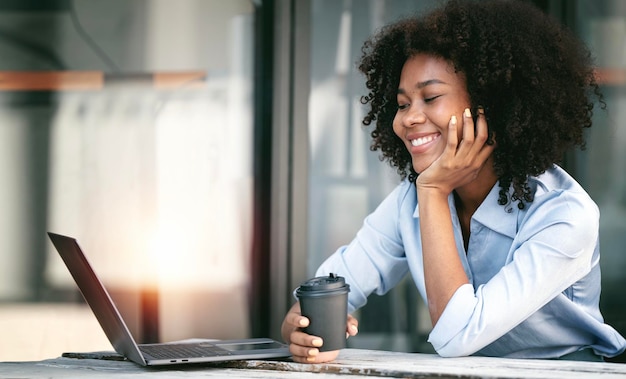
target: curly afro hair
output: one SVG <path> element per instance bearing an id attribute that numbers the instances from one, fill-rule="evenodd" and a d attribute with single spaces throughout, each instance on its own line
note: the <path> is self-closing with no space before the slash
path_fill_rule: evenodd
<path id="1" fill-rule="evenodd" d="M 452 0 L 428 14 L 400 20 L 383 28 L 363 45 L 359 69 L 365 76 L 369 93 L 361 98 L 362 104 L 369 104 L 369 110 L 363 120 L 365 126 L 373 124 L 371 151 L 381 150 L 381 160 L 387 160 L 402 177 L 414 181 L 418 175 L 412 167 L 410 154 L 393 131 L 392 124 L 397 108 L 397 92 L 402 67 L 408 58 L 418 53 L 431 54 L 451 62 L 457 72 L 465 74 L 467 88 L 473 108 L 484 107 L 490 134 L 498 142 L 494 154 L 494 166 L 500 185 L 500 205 L 519 200 L 518 207 L 524 208 L 524 203 L 532 202 L 534 195 L 528 185 L 528 176 L 538 176 L 563 158 L 565 151 L 576 146 L 584 148 L 584 129 L 592 125 L 593 96 L 604 103 L 594 76 L 591 54 L 585 45 L 570 31 L 535 7 L 521 0 Z"/>

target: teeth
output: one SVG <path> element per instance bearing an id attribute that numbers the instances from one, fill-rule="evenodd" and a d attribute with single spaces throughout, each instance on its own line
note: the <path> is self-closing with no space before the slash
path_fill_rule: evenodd
<path id="1" fill-rule="evenodd" d="M 413 147 L 414 146 L 419 146 L 424 144 L 430 142 L 435 139 L 435 137 L 431 135 L 429 136 L 422 137 L 410 141 Z"/>

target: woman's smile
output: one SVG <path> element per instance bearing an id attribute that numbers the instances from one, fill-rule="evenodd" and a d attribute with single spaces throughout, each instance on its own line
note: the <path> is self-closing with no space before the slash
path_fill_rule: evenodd
<path id="1" fill-rule="evenodd" d="M 410 145 L 409 151 L 413 154 L 419 154 L 424 152 L 434 145 L 438 141 L 442 134 L 438 132 L 436 133 L 432 133 L 422 136 L 408 136 L 409 141 Z"/>

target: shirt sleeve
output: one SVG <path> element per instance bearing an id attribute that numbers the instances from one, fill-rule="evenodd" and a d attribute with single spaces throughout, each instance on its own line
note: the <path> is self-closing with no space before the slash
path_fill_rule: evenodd
<path id="1" fill-rule="evenodd" d="M 344 277 L 350 286 L 348 309 L 350 313 L 365 305 L 368 297 L 371 293 L 383 294 L 393 287 L 404 277 L 408 270 L 404 247 L 398 227 L 399 213 L 407 209 L 405 202 L 415 202 L 416 195 L 412 185 L 405 180 L 387 196 L 374 212 L 367 216 L 362 227 L 349 245 L 341 247 L 322 264 L 317 271 L 316 276 L 327 275 L 332 272 Z"/>
<path id="2" fill-rule="evenodd" d="M 556 191 L 536 199 L 521 217 L 519 228 L 508 256 L 507 263 L 486 283 L 475 288 L 469 283 L 457 289 L 429 336 L 429 341 L 440 355 L 446 357 L 471 355 L 505 334 L 549 302 L 591 270 L 593 253 L 597 247 L 599 222 L 599 213 L 596 206 L 588 197 L 570 193 Z"/>

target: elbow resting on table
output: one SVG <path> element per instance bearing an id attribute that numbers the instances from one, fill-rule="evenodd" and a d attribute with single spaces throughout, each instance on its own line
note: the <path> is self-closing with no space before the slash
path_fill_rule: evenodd
<path id="1" fill-rule="evenodd" d="M 457 339 L 453 339 L 442 344 L 441 341 L 432 340 L 430 337 L 429 341 L 439 356 L 446 358 L 450 358 L 470 356 L 480 350 L 475 344 L 468 341 L 466 343 L 462 343 Z"/>
<path id="2" fill-rule="evenodd" d="M 453 348 L 445 347 L 441 349 L 435 349 L 438 355 L 444 358 L 450 358 L 463 357 L 472 355 L 475 351 L 468 350 L 457 347 Z"/>
<path id="3" fill-rule="evenodd" d="M 465 335 L 466 329 L 474 311 L 478 305 L 478 300 L 474 294 L 474 287 L 470 284 L 465 284 L 458 288 L 431 332 L 428 340 L 439 355 L 443 357 L 457 357 L 468 356 L 473 354 L 482 348 L 485 343 L 483 338 L 474 339 L 481 334 L 484 329 L 470 333 L 471 338 Z"/>

